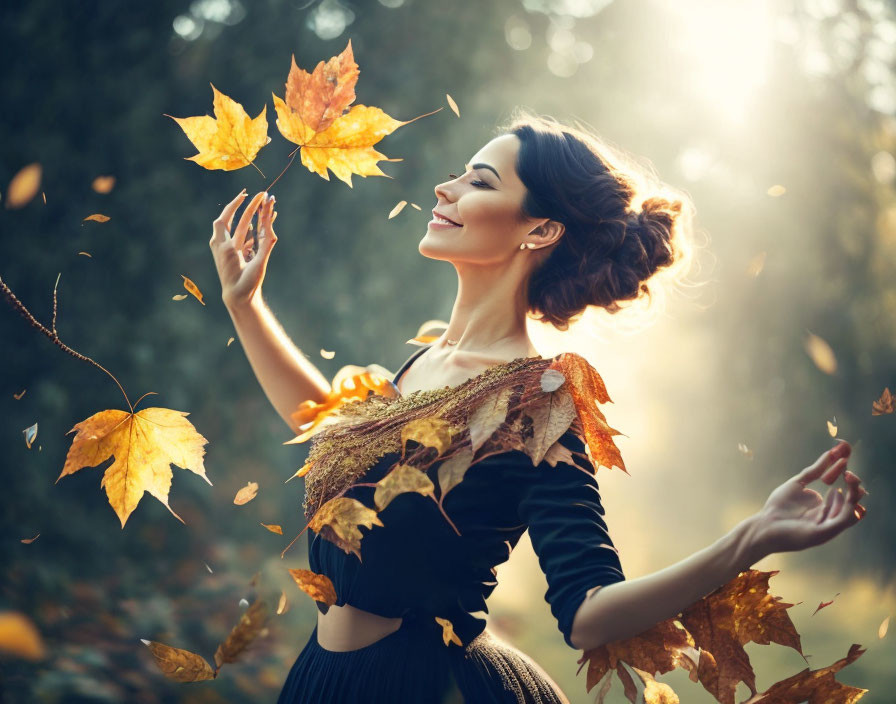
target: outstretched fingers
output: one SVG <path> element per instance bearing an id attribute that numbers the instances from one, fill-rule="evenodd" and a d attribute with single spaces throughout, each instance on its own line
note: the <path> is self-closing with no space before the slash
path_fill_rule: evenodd
<path id="1" fill-rule="evenodd" d="M 242 202 L 246 195 L 245 188 L 230 202 L 226 205 L 217 219 L 213 221 L 213 232 L 210 241 L 210 245 L 222 244 L 230 239 L 229 229 L 234 215 L 239 206 Z"/>
<path id="2" fill-rule="evenodd" d="M 851 447 L 848 442 L 843 441 L 833 448 L 825 452 L 811 465 L 807 467 L 799 473 L 793 479 L 805 487 L 809 482 L 820 479 L 829 484 L 835 480 L 846 464 L 846 460 L 851 452 Z"/>
<path id="3" fill-rule="evenodd" d="M 233 242 L 237 251 L 243 250 L 244 245 L 250 223 L 266 194 L 263 190 L 255 195 L 246 207 L 239 221 L 233 236 Z"/>

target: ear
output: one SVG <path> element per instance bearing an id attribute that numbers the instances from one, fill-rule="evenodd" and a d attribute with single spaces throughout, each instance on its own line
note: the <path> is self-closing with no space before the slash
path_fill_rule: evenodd
<path id="1" fill-rule="evenodd" d="M 553 220 L 547 220 L 530 232 L 530 237 L 537 238 L 537 244 L 539 248 L 551 245 L 558 241 L 565 231 L 565 227 L 563 224 Z"/>

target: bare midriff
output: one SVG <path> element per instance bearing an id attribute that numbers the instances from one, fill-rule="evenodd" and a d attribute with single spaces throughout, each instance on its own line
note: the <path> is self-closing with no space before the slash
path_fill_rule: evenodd
<path id="1" fill-rule="evenodd" d="M 331 606 L 325 614 L 318 612 L 317 640 L 320 647 L 328 651 L 341 652 L 356 650 L 372 644 L 397 630 L 403 621 L 401 617 L 389 618 L 356 608 L 347 604 L 343 606 Z"/>

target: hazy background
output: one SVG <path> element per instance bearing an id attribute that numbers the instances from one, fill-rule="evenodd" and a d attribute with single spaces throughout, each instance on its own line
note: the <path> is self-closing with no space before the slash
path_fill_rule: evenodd
<path id="1" fill-rule="evenodd" d="M 896 20 L 891 2 L 824 0 L 790 2 L 546 0 L 451 2 L 443 0 L 316 1 L 162 0 L 152 3 L 7 3 L 0 10 L 2 85 L 0 197 L 14 174 L 31 162 L 43 165 L 42 195 L 20 209 L 0 208 L 1 277 L 41 323 L 50 326 L 53 285 L 60 271 L 57 325 L 61 340 L 115 373 L 132 399 L 154 390 L 141 404 L 181 410 L 208 441 L 205 465 L 213 486 L 176 466 L 169 502 L 187 526 L 147 493 L 123 530 L 99 485 L 107 462 L 58 481 L 75 424 L 104 409 L 126 407 L 118 387 L 100 371 L 63 353 L 8 306 L 0 316 L 3 465 L 0 608 L 30 616 L 48 645 L 48 658 L 34 663 L 0 654 L 3 702 L 273 702 L 316 621 L 315 603 L 292 583 L 285 567 L 307 567 L 304 535 L 282 561 L 279 552 L 303 528 L 301 479 L 283 484 L 304 462 L 307 446 L 282 444 L 293 437 L 254 379 L 224 306 L 208 243 L 212 220 L 240 189 L 261 190 L 282 169 L 293 146 L 277 132 L 271 92 L 282 96 L 292 54 L 306 71 L 352 44 L 360 71 L 356 104 L 375 105 L 401 121 L 444 108 L 385 137 L 375 149 L 400 162 L 378 164 L 389 176 L 326 181 L 295 162 L 276 186 L 279 240 L 267 269 L 264 296 L 290 336 L 330 379 L 342 365 L 378 363 L 393 371 L 417 348 L 406 343 L 424 320 L 449 317 L 457 283 L 454 268 L 417 253 L 438 185 L 470 159 L 517 104 L 567 122 L 578 119 L 692 196 L 697 209 L 702 288 L 670 299 L 646 323 L 642 313 L 590 314 L 566 335 L 531 321 L 531 335 L 543 356 L 570 350 L 584 355 L 601 372 L 614 403 L 604 407 L 629 471 L 598 470 L 608 525 L 629 579 L 661 569 L 708 545 L 761 506 L 770 491 L 833 445 L 829 424 L 855 447 L 850 465 L 869 491 L 866 520 L 831 542 L 805 552 L 770 556 L 755 567 L 780 570 L 770 589 L 786 601 L 812 668 L 830 665 L 858 642 L 868 651 L 837 676 L 843 683 L 871 689 L 862 702 L 890 703 L 896 682 L 893 634 L 878 639 L 879 625 L 894 612 L 894 416 L 871 416 L 872 402 L 896 385 L 896 202 L 894 190 Z M 546 584 L 526 536 L 501 568 L 488 623 L 545 667 L 576 704 L 594 700 L 543 599 Z M 216 681 L 182 685 L 164 678 L 139 638 L 197 651 L 208 660 L 239 616 L 254 573 L 276 594 L 284 590 L 291 605 L 243 662 L 225 665 Z M 196 152 L 177 124 L 167 117 L 212 114 L 211 83 L 256 115 L 266 104 L 271 142 L 257 157 L 261 170 L 208 171 L 185 159 Z M 789 647 L 747 645 L 760 691 L 806 667 Z M 661 676 L 689 704 L 715 700 L 678 670 Z M 812 334 L 829 343 L 837 366 L 820 369 L 807 349 Z M 235 507 L 232 497 L 250 480 L 261 485 L 255 501 Z M 100 174 L 117 178 L 107 195 L 90 188 Z M 198 284 L 206 305 L 184 292 L 182 274 Z M 421 205 L 387 219 L 400 199 Z M 29 450 L 22 431 L 36 423 L 39 434 Z M 265 531 L 260 522 L 282 524 L 284 537 Z M 82 219 L 97 211 L 112 218 L 103 224 Z M 625 702 L 617 680 L 607 701 Z M 459 104 L 460 119 L 447 107 L 446 92 Z"/>

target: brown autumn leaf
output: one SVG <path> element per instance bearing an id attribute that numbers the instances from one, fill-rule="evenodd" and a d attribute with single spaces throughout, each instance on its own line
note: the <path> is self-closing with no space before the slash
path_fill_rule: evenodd
<path id="1" fill-rule="evenodd" d="M 251 501 L 256 497 L 258 489 L 258 484 L 255 482 L 248 482 L 246 486 L 241 488 L 235 496 L 233 503 L 237 505 L 243 505 Z"/>
<path id="2" fill-rule="evenodd" d="M 5 205 L 6 209 L 19 209 L 28 204 L 35 196 L 39 190 L 42 173 L 42 166 L 36 162 L 28 165 L 19 170 L 14 176 L 7 187 Z"/>
<path id="3" fill-rule="evenodd" d="M 670 686 L 655 680 L 651 674 L 636 667 L 632 666 L 632 670 L 638 675 L 644 684 L 643 699 L 644 704 L 679 704 L 680 700 Z"/>
<path id="4" fill-rule="evenodd" d="M 450 620 L 435 616 L 435 621 L 443 628 L 443 641 L 446 646 L 453 642 L 454 643 L 459 646 L 463 646 L 463 643 L 454 631 L 452 622 Z"/>
<path id="5" fill-rule="evenodd" d="M 615 641 L 585 652 L 579 663 L 589 662 L 586 686 L 589 692 L 609 671 L 615 669 L 629 692 L 618 665 L 620 661 L 654 676 L 680 667 L 688 671 L 690 680 L 700 683 L 721 704 L 733 704 L 737 683 L 744 682 L 755 696 L 755 675 L 743 645 L 750 642 L 766 645 L 772 642 L 791 647 L 802 655 L 799 635 L 785 610 L 793 606 L 768 593 L 768 579 L 779 572 L 747 570 L 688 607 L 675 618 L 666 619 L 634 637 Z"/>
<path id="6" fill-rule="evenodd" d="M 290 574 L 299 588 L 307 594 L 314 600 L 322 603 L 327 607 L 331 606 L 336 603 L 337 597 L 333 583 L 326 575 L 316 573 L 310 570 L 298 568 L 299 569 L 287 568 Z"/>
<path id="7" fill-rule="evenodd" d="M 354 553 L 361 562 L 360 543 L 363 537 L 358 527 L 363 526 L 369 529 L 376 525 L 381 527 L 385 525 L 379 519 L 376 511 L 367 507 L 358 500 L 345 497 L 335 497 L 324 504 L 314 515 L 308 525 L 311 530 L 340 547 L 346 553 Z"/>
<path id="8" fill-rule="evenodd" d="M 374 494 L 374 503 L 379 511 L 385 509 L 394 498 L 401 494 L 409 492 L 415 492 L 425 496 L 434 496 L 434 485 L 425 473 L 414 467 L 402 464 L 398 464 L 376 483 L 376 488 Z"/>
<path id="9" fill-rule="evenodd" d="M 599 374 L 580 354 L 564 353 L 552 362 L 551 367 L 563 374 L 568 383 L 566 387 L 571 395 L 579 418 L 582 423 L 586 449 L 594 466 L 603 466 L 608 469 L 617 466 L 627 473 L 621 454 L 611 436 L 624 434 L 610 427 L 606 422 L 606 418 L 596 404 L 604 404 L 611 401 L 603 381 Z"/>
<path id="10" fill-rule="evenodd" d="M 206 169 L 236 170 L 253 163 L 260 149 L 270 142 L 265 106 L 256 118 L 250 119 L 243 106 L 219 91 L 211 84 L 213 91 L 213 102 L 214 118 L 207 115 L 179 118 L 167 115 L 177 122 L 198 151 L 196 155 L 184 159 L 193 161 Z"/>
<path id="11" fill-rule="evenodd" d="M 196 653 L 166 645 L 155 641 L 140 639 L 150 650 L 160 671 L 168 678 L 180 682 L 193 682 L 214 679 L 217 673 L 211 667 L 207 661 Z"/>
<path id="12" fill-rule="evenodd" d="M 815 611 L 810 615 L 814 616 L 819 610 L 828 606 L 833 603 L 837 595 L 839 595 L 839 591 L 830 601 L 824 602 L 820 602 L 818 606 Z"/>
<path id="13" fill-rule="evenodd" d="M 22 539 L 19 541 L 25 544 L 30 544 L 34 542 L 40 534 L 41 533 L 37 533 L 34 537 L 25 539 Z"/>
<path id="14" fill-rule="evenodd" d="M 24 394 L 25 394 L 26 390 L 23 390 L 23 391 L 17 394 L 18 393 L 14 393 L 13 395 L 16 400 L 20 400 Z"/>
<path id="15" fill-rule="evenodd" d="M 866 651 L 858 644 L 852 644 L 846 657 L 839 660 L 828 666 L 814 670 L 807 668 L 793 676 L 772 685 L 769 689 L 746 700 L 741 704 L 804 704 L 854 704 L 869 690 L 845 685 L 835 679 L 834 674 L 860 657 Z"/>
<path id="16" fill-rule="evenodd" d="M 34 622 L 27 616 L 19 612 L 9 611 L 2 611 L 0 615 L 0 652 L 31 661 L 43 660 L 46 656 L 46 647 L 40 634 Z"/>
<path id="17" fill-rule="evenodd" d="M 216 665 L 219 669 L 223 663 L 234 663 L 252 642 L 262 633 L 269 616 L 267 603 L 261 599 L 256 599 L 242 615 L 225 640 L 218 646 L 214 657 Z"/>
<path id="18" fill-rule="evenodd" d="M 112 190 L 116 182 L 116 177 L 109 175 L 104 175 L 102 176 L 97 176 L 92 182 L 91 186 L 94 191 L 101 194 L 107 194 Z"/>
<path id="19" fill-rule="evenodd" d="M 184 280 L 183 284 L 185 289 L 197 298 L 202 305 L 205 305 L 203 299 L 203 295 L 199 289 L 193 281 L 187 277 L 183 275 L 181 275 Z"/>
<path id="20" fill-rule="evenodd" d="M 92 255 L 87 252 L 83 251 L 80 251 L 76 254 L 86 256 L 90 258 L 92 258 Z"/>
<path id="21" fill-rule="evenodd" d="M 378 107 L 357 105 L 342 114 L 356 98 L 354 88 L 360 75 L 349 40 L 345 51 L 325 62 L 320 61 L 311 74 L 297 67 L 294 56 L 285 86 L 285 100 L 273 95 L 278 129 L 287 140 L 299 146 L 302 165 L 329 181 L 328 168 L 339 178 L 352 188 L 351 176 L 388 176 L 378 168 L 377 161 L 397 161 L 401 159 L 388 159 L 372 146 L 399 127 L 409 123 L 393 119 Z"/>
<path id="22" fill-rule="evenodd" d="M 110 217 L 100 213 L 96 213 L 88 216 L 82 220 L 87 221 L 106 222 L 110 220 Z"/>
<path id="23" fill-rule="evenodd" d="M 264 527 L 273 533 L 280 534 L 278 535 L 283 535 L 283 531 L 281 526 L 276 524 L 268 525 L 270 524 L 259 523 Z"/>
<path id="24" fill-rule="evenodd" d="M 414 441 L 426 447 L 436 448 L 439 457 L 445 452 L 452 441 L 453 430 L 450 424 L 441 418 L 431 417 L 425 417 L 403 424 L 401 431 L 401 442 L 406 451 L 407 441 Z"/>
<path id="25" fill-rule="evenodd" d="M 872 402 L 872 415 L 878 415 L 894 413 L 894 404 L 893 397 L 888 387 L 885 387 L 884 391 L 879 399 Z"/>
<path id="26" fill-rule="evenodd" d="M 186 418 L 189 413 L 164 408 L 154 407 L 131 413 L 115 409 L 102 411 L 75 425 L 67 434 L 78 431 L 68 452 L 62 472 L 56 481 L 85 467 L 93 467 L 114 456 L 114 461 L 104 472 L 101 487 L 105 488 L 110 504 L 120 519 L 122 528 L 146 491 L 159 500 L 179 521 L 184 522 L 168 505 L 168 496 L 172 479 L 171 464 L 190 470 L 212 484 L 206 475 L 203 463 L 204 445 L 208 442 Z"/>

